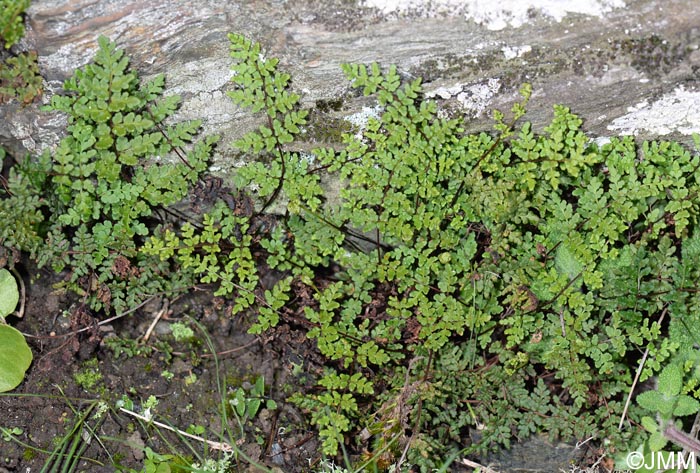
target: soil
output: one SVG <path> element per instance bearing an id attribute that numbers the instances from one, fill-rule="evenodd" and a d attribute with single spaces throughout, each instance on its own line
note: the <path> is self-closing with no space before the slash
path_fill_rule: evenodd
<path id="1" fill-rule="evenodd" d="M 332 471 L 321 453 L 317 432 L 308 425 L 308 415 L 286 400 L 294 392 L 310 392 L 323 363 L 303 331 L 284 323 L 260 337 L 247 333 L 253 316 L 231 316 L 231 302 L 212 296 L 210 291 L 198 291 L 171 301 L 155 297 L 134 312 L 110 321 L 94 317 L 76 295 L 54 289 L 63 277 L 27 264 L 23 273 L 26 290 L 24 318 L 8 321 L 25 334 L 35 357 L 23 383 L 14 391 L 0 396 L 0 428 L 22 430 L 12 441 L 0 440 L 0 473 L 40 471 L 48 464 L 57 469 L 64 466 L 49 454 L 61 450 L 61 440 L 77 438 L 84 448 L 78 464 L 66 471 L 105 472 L 143 470 L 146 446 L 158 454 L 180 453 L 187 464 L 202 458 L 222 459 L 225 453 L 197 440 L 190 440 L 117 409 L 117 402 L 124 397 L 133 401 L 139 414 L 149 396 L 157 399 L 153 420 L 184 431 L 191 426 L 203 426 L 200 437 L 234 446 L 241 452 L 228 471 L 245 472 L 261 471 L 284 472 Z M 572 444 L 552 444 L 537 436 L 506 451 L 477 460 L 501 473 L 558 471 L 574 461 L 579 465 L 590 465 L 600 458 L 596 449 L 576 449 Z M 221 409 L 240 387 L 250 392 L 257 379 L 262 376 L 266 387 L 261 409 L 251 422 L 243 422 L 243 431 L 230 408 L 224 420 Z M 195 338 L 178 342 L 170 329 L 175 322 L 187 322 L 195 331 Z M 98 421 L 94 416 L 96 401 L 104 401 L 109 408 Z M 124 353 L 116 353 L 114 340 L 131 340 Z M 453 463 L 448 471 L 475 471 L 461 463 Z M 78 424 L 86 426 L 80 436 L 70 435 Z M 354 461 L 360 458 L 356 447 L 347 445 Z M 276 401 L 276 409 L 264 408 L 267 398 Z M 170 379 L 163 376 L 164 371 L 173 374 Z"/>
<path id="2" fill-rule="evenodd" d="M 89 416 L 86 425 L 95 428 L 95 436 L 83 434 L 89 444 L 82 454 L 80 463 L 74 471 L 113 472 L 116 464 L 142 471 L 145 445 L 160 453 L 192 451 L 188 461 L 201 457 L 219 458 L 222 454 L 197 441 L 189 441 L 189 448 L 178 435 L 145 423 L 114 408 L 116 401 L 125 396 L 138 404 L 153 396 L 158 400 L 154 420 L 184 430 L 191 425 L 204 426 L 201 436 L 214 441 L 232 442 L 250 458 L 270 468 L 286 471 L 300 471 L 321 461 L 316 434 L 305 424 L 303 414 L 294 406 L 283 401 L 290 393 L 304 388 L 303 378 L 294 377 L 293 370 L 303 359 L 306 370 L 314 365 L 310 347 L 289 327 L 281 326 L 274 335 L 262 338 L 247 334 L 247 317 L 232 317 L 226 302 L 202 292 L 173 301 L 146 341 L 145 335 L 165 301 L 156 297 L 137 311 L 106 324 L 93 317 L 73 294 L 57 292 L 53 287 L 61 277 L 35 268 L 25 277 L 27 306 L 22 320 L 10 322 L 27 336 L 35 358 L 25 380 L 18 389 L 0 398 L 0 426 L 9 429 L 19 427 L 22 431 L 13 442 L 0 441 L 0 472 L 40 471 L 59 441 L 76 425 L 76 421 L 97 400 L 104 400 L 110 407 L 100 422 Z M 240 386 L 249 391 L 259 376 L 265 378 L 265 397 L 277 401 L 277 410 L 268 410 L 263 406 L 252 423 L 246 423 L 244 433 L 240 432 L 230 411 L 227 428 L 233 435 L 220 437 L 222 430 L 221 404 Z M 139 346 L 153 349 L 148 355 L 116 356 L 106 340 L 115 337 L 140 340 Z M 194 341 L 176 342 L 170 331 L 170 324 L 195 319 L 207 333 L 196 332 Z M 241 459 L 234 471 L 246 471 L 250 465 Z M 207 336 L 215 350 L 216 360 L 207 346 Z M 217 387 L 217 379 L 227 386 L 222 394 Z M 170 380 L 162 376 L 165 369 L 174 375 Z M 89 387 L 90 375 L 97 381 Z"/>

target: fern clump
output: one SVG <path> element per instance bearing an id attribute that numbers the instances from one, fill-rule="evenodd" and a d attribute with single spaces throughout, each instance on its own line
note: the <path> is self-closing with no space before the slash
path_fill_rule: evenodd
<path id="1" fill-rule="evenodd" d="M 214 291 L 215 295 L 224 296 L 237 295 L 231 311 L 235 314 L 251 306 L 255 300 L 255 290 L 258 284 L 257 268 L 251 250 L 253 236 L 249 233 L 250 225 L 248 217 L 236 215 L 224 203 L 218 203 L 211 212 L 204 214 L 200 230 L 188 222 L 177 232 L 167 229 L 163 235 L 153 237 L 147 241 L 141 251 L 145 254 L 158 256 L 161 261 L 175 259 L 181 268 L 192 273 L 201 283 L 217 284 L 218 288 Z"/>
<path id="2" fill-rule="evenodd" d="M 4 202 L 10 207 L 23 198 L 36 207 L 37 197 L 43 205 L 42 212 L 50 216 L 45 228 L 33 228 L 46 241 L 38 250 L 36 236 L 28 243 L 14 237 L 8 244 L 34 252 L 40 265 L 50 265 L 55 271 L 70 270 L 69 285 L 86 296 L 94 309 L 114 307 L 117 311 L 133 306 L 149 294 L 168 290 L 173 284 L 168 266 L 140 252 L 139 248 L 152 231 L 156 211 L 180 201 L 205 170 L 215 138 L 208 138 L 185 149 L 200 128 L 199 120 L 166 125 L 165 120 L 178 108 L 179 96 L 162 97 L 165 78 L 161 75 L 142 85 L 137 74 L 129 70 L 129 58 L 104 36 L 99 38 L 99 48 L 94 62 L 78 70 L 64 84 L 65 95 L 53 96 L 48 109 L 68 114 L 68 135 L 62 140 L 49 161 L 44 160 L 32 165 L 32 171 L 17 174 L 9 188 L 14 198 Z M 20 209 L 30 205 L 20 201 Z"/>
<path id="3" fill-rule="evenodd" d="M 236 177 L 236 182 L 239 187 L 245 187 L 251 184 L 255 185 L 259 197 L 266 200 L 261 209 L 264 210 L 276 199 L 283 188 L 287 193 L 287 197 L 293 199 L 301 194 L 307 200 L 313 201 L 317 206 L 320 202 L 319 197 L 322 193 L 317 176 L 312 174 L 306 179 L 301 178 L 308 168 L 308 162 L 302 158 L 301 153 L 289 151 L 286 147 L 300 131 L 300 127 L 306 124 L 307 110 L 298 110 L 299 95 L 287 91 L 290 79 L 288 74 L 277 71 L 278 60 L 274 58 L 266 58 L 262 55 L 260 44 L 254 43 L 242 36 L 230 34 L 231 56 L 235 62 L 233 68 L 235 73 L 232 80 L 237 87 L 228 94 L 237 105 L 250 108 L 253 113 L 264 112 L 264 124 L 235 142 L 235 146 L 239 151 L 259 156 L 260 160 L 243 167 Z M 294 176 L 295 186 L 284 188 L 287 173 Z"/>
<path id="4" fill-rule="evenodd" d="M 42 79 L 39 73 L 36 52 L 23 52 L 4 57 L 8 54 L 3 54 L 3 59 L 0 63 L 0 104 L 13 100 L 17 100 L 24 105 L 31 103 L 34 99 L 42 93 Z M 30 6 L 30 0 L 0 0 L 0 42 L 6 51 L 19 42 L 25 32 L 24 23 L 25 10 Z"/>
<path id="5" fill-rule="evenodd" d="M 344 135 L 344 149 L 315 149 L 312 158 L 293 151 L 289 143 L 301 123 L 295 97 L 287 92 L 288 76 L 273 70 L 277 62 L 261 59 L 260 48 L 237 35 L 230 38 L 238 52 L 235 81 L 244 88 L 233 93 L 238 103 L 266 113 L 268 124 L 240 141 L 243 150 L 262 158 L 240 170 L 239 185 L 253 183 L 266 208 L 274 201 L 284 202 L 286 214 L 269 238 L 261 241 L 269 267 L 285 275 L 275 287 L 267 289 L 252 331 L 261 333 L 288 317 L 289 324 L 303 314 L 308 335 L 328 362 L 315 394 L 296 394 L 291 399 L 312 412 L 312 421 L 319 426 L 326 454 L 336 453 L 347 432 L 369 425 L 379 451 L 389 444 L 408 445 L 409 458 L 426 466 L 425 455 L 444 457 L 452 449 L 464 448 L 463 439 L 479 424 L 482 441 L 472 447 L 480 449 L 543 430 L 560 437 L 607 436 L 621 442 L 636 431 L 619 432 L 617 426 L 636 367 L 638 350 L 650 349 L 641 379 L 652 376 L 682 345 L 687 332 L 678 328 L 698 314 L 697 285 L 690 277 L 698 260 L 686 256 L 697 234 L 699 158 L 675 143 L 646 143 L 639 147 L 629 138 L 615 139 L 600 148 L 581 131 L 581 120 L 564 107 L 555 106 L 553 122 L 538 136 L 526 122 L 516 130 L 515 123 L 523 115 L 530 88 L 523 88 L 524 100 L 513 107 L 511 121 L 496 111 L 496 134 L 465 135 L 460 119 L 438 118 L 436 103 L 422 99 L 420 80 L 404 83 L 394 67 L 383 73 L 379 66 L 347 65 L 343 70 L 354 86 L 375 97 L 384 112 L 359 135 Z M 339 203 L 326 203 L 318 174 L 321 170 L 335 173 L 342 186 Z M 332 278 L 320 275 L 318 268 L 336 268 Z M 670 314 L 669 332 L 661 322 L 662 310 Z M 633 409 L 627 415 L 636 422 L 640 411 Z"/>
<path id="6" fill-rule="evenodd" d="M 103 37 L 95 63 L 80 70 L 64 85 L 68 95 L 53 98 L 51 108 L 69 114 L 69 134 L 53 154 L 34 159 L 10 173 L 1 206 L 24 210 L 22 230 L 0 232 L 2 245 L 26 250 L 57 270 L 69 269 L 71 286 L 85 293 L 94 308 L 132 306 L 147 293 L 173 290 L 196 280 L 215 285 L 215 294 L 234 298 L 234 312 L 257 309 L 251 333 L 267 334 L 283 323 L 302 331 L 325 363 L 314 375 L 315 389 L 290 395 L 319 429 L 324 455 L 336 455 L 344 448 L 362 450 L 381 469 L 404 457 L 427 472 L 458 452 L 478 452 L 541 432 L 560 438 L 608 438 L 618 449 L 642 439 L 640 424 L 653 434 L 653 447 L 663 446 L 663 433 L 677 417 L 697 411 L 700 310 L 700 203 L 700 157 L 671 141 L 637 144 L 627 136 L 598 147 L 581 129 L 582 121 L 566 107 L 556 106 L 551 124 L 539 135 L 522 119 L 531 90 L 526 84 L 509 115 L 494 111 L 495 133 L 466 134 L 461 118 L 443 118 L 436 103 L 423 99 L 421 80 L 404 81 L 395 67 L 347 65 L 342 68 L 354 87 L 377 99 L 380 115 L 357 134 L 343 134 L 342 146 L 302 152 L 294 148 L 309 115 L 290 90 L 290 76 L 277 70 L 278 60 L 264 57 L 260 45 L 230 34 L 235 89 L 229 94 L 236 104 L 261 115 L 263 124 L 234 143 L 250 160 L 235 176 L 236 189 L 217 188 L 217 200 L 200 219 L 179 223 L 158 218 L 160 210 L 182 199 L 204 171 L 215 137 L 190 146 L 199 122 L 167 123 L 179 99 L 162 96 L 163 77 L 141 85 L 121 51 Z M 646 380 L 666 367 L 661 390 L 625 407 L 635 379 Z M 342 185 L 336 198 L 327 200 L 320 173 L 331 173 Z M 662 415 L 659 424 L 642 414 L 656 408 Z M 263 285 L 260 268 L 271 275 Z"/>
<path id="7" fill-rule="evenodd" d="M 50 165 L 50 156 L 45 153 L 34 160 L 26 159 L 17 166 L 10 167 L 7 178 L 0 176 L 0 213 L 7 222 L 13 222 L 0 226 L 0 251 L 11 251 L 18 254 L 9 262 L 14 264 L 14 259 L 18 259 L 20 249 L 28 252 L 32 257 L 36 257 L 43 247 L 43 239 L 40 233 L 40 229 L 44 222 L 44 215 L 42 209 L 45 205 L 45 201 L 39 191 L 44 185 Z M 0 147 L 1 164 L 7 157 L 6 152 Z"/>
<path id="8" fill-rule="evenodd" d="M 233 312 L 237 313 L 255 304 L 259 277 L 256 263 L 253 259 L 253 242 L 259 243 L 263 234 L 270 233 L 273 222 L 265 222 L 258 211 L 255 217 L 243 208 L 253 205 L 242 195 L 237 204 L 231 199 L 228 205 L 221 202 L 211 211 L 203 216 L 203 228 L 198 231 L 191 225 L 182 226 L 180 234 L 171 231 L 148 240 L 143 250 L 147 254 L 158 255 L 163 261 L 173 257 L 183 268 L 191 269 L 199 277 L 201 282 L 218 284 L 217 295 L 235 295 Z M 259 197 L 266 199 L 263 210 L 278 197 L 288 171 L 298 173 L 299 154 L 286 151 L 285 145 L 291 142 L 304 123 L 307 112 L 295 110 L 300 96 L 287 92 L 290 76 L 276 72 L 277 59 L 264 59 L 259 45 L 239 35 L 229 35 L 231 42 L 231 56 L 235 61 L 233 82 L 240 87 L 228 93 L 235 103 L 264 114 L 265 123 L 233 144 L 242 152 L 253 152 L 270 161 L 270 174 L 255 182 Z M 237 183 L 241 186 L 250 185 L 253 178 L 262 177 L 267 168 L 263 162 L 253 162 L 237 175 Z M 321 188 L 312 179 L 313 191 L 320 194 Z"/>
<path id="9" fill-rule="evenodd" d="M 0 63 L 0 103 L 8 102 L 14 99 L 25 105 L 30 103 L 37 97 L 41 95 L 43 87 L 43 83 L 42 78 L 39 74 L 39 69 L 37 61 L 37 56 L 35 52 L 21 53 Z"/>

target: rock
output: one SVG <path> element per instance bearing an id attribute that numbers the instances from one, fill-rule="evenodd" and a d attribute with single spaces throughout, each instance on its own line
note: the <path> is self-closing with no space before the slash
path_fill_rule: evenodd
<path id="1" fill-rule="evenodd" d="M 513 444 L 509 450 L 490 455 L 481 461 L 482 465 L 487 465 L 495 471 L 506 473 L 547 473 L 561 471 L 570 471 L 571 465 L 578 465 L 584 454 L 586 449 L 578 449 L 574 446 L 564 443 L 552 443 L 543 436 L 535 436 L 525 441 Z"/>
<path id="2" fill-rule="evenodd" d="M 541 0 L 496 2 L 487 8 L 485 2 L 444 0 L 434 1 L 427 10 L 419 0 L 367 0 L 363 3 L 311 0 L 237 2 L 229 0 L 182 1 L 161 3 L 142 0 L 79 0 L 67 3 L 59 0 L 35 0 L 28 11 L 28 33 L 20 46 L 38 50 L 41 71 L 47 81 L 45 101 L 60 90 L 61 82 L 93 57 L 100 33 L 109 36 L 125 49 L 144 78 L 164 71 L 170 92 L 184 96 L 178 119 L 203 118 L 206 133 L 224 135 L 212 169 L 225 176 L 241 161 L 229 144 L 256 124 L 258 119 L 235 107 L 225 95 L 231 74 L 226 33 L 238 31 L 264 44 L 266 55 L 281 58 L 280 66 L 292 74 L 294 88 L 302 93 L 305 106 L 342 98 L 341 116 L 358 112 L 369 102 L 350 93 L 339 66 L 346 62 L 396 64 L 405 77 L 423 76 L 428 95 L 434 94 L 445 108 L 470 117 L 469 130 L 491 129 L 488 111 L 494 107 L 509 108 L 521 83 L 531 81 L 534 91 L 527 117 L 540 129 L 550 121 L 552 104 L 564 103 L 585 119 L 585 129 L 597 136 L 631 132 L 644 139 L 664 134 L 690 143 L 689 132 L 699 131 L 697 73 L 700 68 L 700 30 L 694 21 L 700 9 L 696 0 L 582 1 L 557 2 L 558 6 Z M 64 132 L 65 120 L 60 114 L 38 113 L 39 104 L 23 108 L 7 105 L 0 113 L 0 137 L 13 151 L 26 150 L 33 153 L 55 145 Z M 649 117 L 663 117 L 663 124 Z"/>
<path id="3" fill-rule="evenodd" d="M 130 445 L 132 454 L 136 461 L 142 461 L 145 457 L 145 444 L 143 439 L 138 431 L 134 431 L 127 439 L 127 443 Z"/>

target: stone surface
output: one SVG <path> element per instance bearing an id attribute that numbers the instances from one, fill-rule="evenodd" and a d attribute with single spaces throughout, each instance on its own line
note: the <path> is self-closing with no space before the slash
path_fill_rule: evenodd
<path id="1" fill-rule="evenodd" d="M 263 43 L 267 55 L 281 58 L 281 67 L 290 72 L 305 105 L 313 108 L 319 102 L 342 98 L 342 108 L 332 113 L 342 118 L 374 104 L 351 93 L 339 67 L 344 62 L 395 64 L 406 77 L 423 76 L 427 93 L 436 96 L 444 108 L 470 117 L 470 130 L 490 128 L 489 110 L 494 107 L 506 109 L 516 99 L 518 86 L 525 81 L 532 82 L 534 91 L 527 118 L 540 128 L 550 120 L 552 104 L 565 103 L 585 119 L 585 128 L 596 136 L 630 133 L 646 138 L 664 135 L 690 143 L 689 132 L 700 130 L 698 72 L 700 68 L 700 4 L 695 0 L 612 0 L 555 2 L 550 0 L 487 2 L 480 0 L 435 0 L 426 7 L 420 0 L 368 0 L 364 2 L 301 0 L 200 0 L 150 1 L 142 0 L 35 0 L 28 12 L 28 35 L 20 46 L 38 50 L 41 70 L 47 81 L 45 100 L 60 90 L 61 81 L 94 55 L 98 34 L 110 36 L 133 57 L 133 65 L 146 77 L 164 71 L 171 91 L 184 96 L 179 118 L 204 118 L 206 132 L 224 135 L 213 168 L 224 174 L 240 162 L 228 143 L 256 124 L 256 118 L 235 107 L 225 95 L 230 79 L 227 32 L 239 32 Z M 25 149 L 31 152 L 54 146 L 63 132 L 64 119 L 57 114 L 37 113 L 37 106 L 22 108 L 9 104 L 0 113 L 0 139 L 14 151 Z"/>
<path id="2" fill-rule="evenodd" d="M 563 443 L 552 443 L 543 436 L 534 436 L 525 442 L 513 444 L 510 450 L 491 455 L 486 459 L 482 460 L 482 464 L 487 465 L 494 471 L 502 473 L 543 473 L 577 471 L 570 466 L 577 464 L 584 455 L 585 449 Z"/>

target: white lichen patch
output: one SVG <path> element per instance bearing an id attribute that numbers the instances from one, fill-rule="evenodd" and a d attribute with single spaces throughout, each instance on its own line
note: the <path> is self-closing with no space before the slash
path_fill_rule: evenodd
<path id="1" fill-rule="evenodd" d="M 96 41 L 95 44 L 70 44 L 61 46 L 53 53 L 39 57 L 39 64 L 44 68 L 50 70 L 70 71 L 83 66 L 92 60 L 96 51 Z"/>
<path id="2" fill-rule="evenodd" d="M 446 100 L 451 98 L 457 95 L 463 91 L 466 84 L 459 83 L 449 87 L 440 87 L 426 93 L 426 98 L 432 98 L 437 97 Z"/>
<path id="3" fill-rule="evenodd" d="M 206 117 L 206 123 L 210 126 L 218 127 L 226 124 L 230 122 L 236 114 L 237 110 L 228 97 L 221 91 L 216 90 L 211 92 L 201 92 L 185 101 L 178 111 L 178 119 L 196 120 L 202 117 Z"/>
<path id="4" fill-rule="evenodd" d="M 372 107 L 363 107 L 361 111 L 343 118 L 358 129 L 357 138 L 362 138 L 362 132 L 366 127 L 369 120 L 372 119 L 379 120 L 384 109 L 379 105 Z"/>
<path id="5" fill-rule="evenodd" d="M 525 45 L 521 46 L 505 46 L 501 48 L 506 60 L 509 60 L 521 57 L 526 54 L 532 51 L 532 47 L 529 45 Z"/>
<path id="6" fill-rule="evenodd" d="M 426 98 L 433 98 L 437 97 L 446 100 L 454 98 L 460 103 L 462 109 L 469 114 L 473 116 L 478 116 L 488 109 L 494 96 L 498 93 L 501 87 L 500 79 L 495 78 L 489 79 L 472 85 L 462 84 L 457 84 L 447 87 L 440 87 L 426 93 Z"/>
<path id="7" fill-rule="evenodd" d="M 491 78 L 486 81 L 469 87 L 463 92 L 457 95 L 457 99 L 461 104 L 463 109 L 471 112 L 475 116 L 479 115 L 488 109 L 495 94 L 499 92 L 501 85 L 500 80 L 496 78 Z"/>
<path id="8" fill-rule="evenodd" d="M 167 71 L 166 78 L 168 81 L 168 89 L 169 93 L 176 93 L 182 95 L 188 95 L 209 94 L 213 91 L 221 90 L 227 87 L 233 75 L 228 58 L 204 58 L 176 65 Z M 204 96 L 205 99 L 212 98 Z"/>
<path id="9" fill-rule="evenodd" d="M 535 11 L 541 15 L 549 17 L 559 22 L 568 14 L 580 14 L 600 17 L 616 8 L 626 7 L 624 0 L 503 0 L 496 2 L 489 0 L 364 0 L 364 5 L 376 8 L 385 14 L 398 13 L 412 13 L 427 17 L 446 15 L 454 16 L 463 15 L 467 18 L 483 25 L 490 30 L 501 30 L 507 27 L 518 28 L 530 21 L 530 12 Z"/>
<path id="10" fill-rule="evenodd" d="M 614 120 L 607 128 L 625 135 L 637 135 L 642 129 L 651 134 L 661 136 L 676 132 L 686 135 L 694 133 L 700 133 L 700 91 L 690 91 L 681 86 L 650 105 L 646 100 L 628 109 L 629 113 Z"/>
<path id="11" fill-rule="evenodd" d="M 611 137 L 607 136 L 600 136 L 593 139 L 592 142 L 596 144 L 597 146 L 602 148 L 605 145 L 611 142 Z"/>
<path id="12" fill-rule="evenodd" d="M 315 154 L 308 152 L 299 152 L 299 156 L 300 160 L 305 161 L 308 165 L 312 165 L 316 163 L 317 161 L 317 157 Z"/>
<path id="13" fill-rule="evenodd" d="M 177 114 L 178 119 L 182 120 L 186 119 L 191 120 L 206 117 L 207 126 L 214 127 L 215 131 L 229 123 L 239 111 L 225 93 L 233 75 L 227 58 L 218 59 L 205 58 L 174 66 L 167 74 L 168 94 L 180 94 L 183 98 L 183 102 Z"/>

